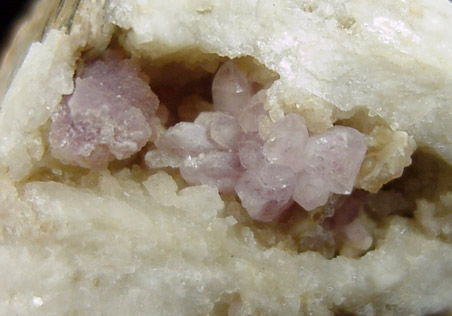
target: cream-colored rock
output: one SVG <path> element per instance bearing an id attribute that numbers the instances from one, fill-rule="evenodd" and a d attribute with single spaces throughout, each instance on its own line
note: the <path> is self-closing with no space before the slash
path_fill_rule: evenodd
<path id="1" fill-rule="evenodd" d="M 370 192 L 377 192 L 385 184 L 391 180 L 401 176 L 405 167 L 411 165 L 411 156 L 415 149 L 415 143 L 411 137 L 405 132 L 399 131 L 393 131 L 386 127 L 376 126 L 367 138 L 367 145 L 368 147 L 366 157 L 361 168 L 357 181 L 356 186 L 364 189 Z"/>
<path id="2" fill-rule="evenodd" d="M 269 1 L 203 1 L 179 0 L 171 7 L 158 1 L 112 1 L 108 3 L 114 9 L 110 19 L 127 30 L 124 41 L 127 48 L 155 58 L 193 46 L 207 53 L 215 53 L 222 56 L 235 57 L 249 55 L 280 75 L 280 82 L 270 89 L 270 103 L 274 107 L 297 102 L 303 110 L 303 98 L 307 92 L 335 105 L 340 110 L 347 111 L 360 105 L 369 109 L 371 115 L 380 115 L 392 128 L 408 131 L 420 145 L 428 148 L 452 162 L 452 140 L 449 134 L 444 132 L 451 120 L 450 88 L 452 62 L 449 57 L 452 50 L 452 34 L 445 31 L 452 18 L 451 4 L 444 0 L 420 0 L 403 2 L 383 1 L 374 2 L 362 0 L 332 2 L 328 1 L 301 1 L 284 0 L 275 2 Z"/>
<path id="3" fill-rule="evenodd" d="M 33 234 L 20 235 L 6 230 L 0 250 L 1 296 L 0 313 L 7 315 L 18 313 L 30 315 L 68 314 L 76 311 L 81 314 L 138 315 L 182 315 L 221 314 L 219 309 L 227 309 L 229 305 L 219 303 L 229 294 L 235 294 L 240 306 L 238 315 L 255 315 L 264 311 L 270 315 L 331 314 L 333 310 L 342 309 L 363 314 L 401 315 L 411 313 L 421 315 L 447 307 L 450 302 L 452 275 L 452 246 L 423 236 L 409 220 L 394 217 L 388 225 L 386 236 L 380 240 L 377 249 L 368 253 L 359 260 L 340 257 L 330 260 L 311 252 L 296 254 L 277 247 L 268 248 L 259 243 L 252 233 L 232 218 L 222 216 L 223 203 L 214 189 L 202 186 L 178 190 L 172 178 L 162 172 L 148 177 L 143 186 L 132 187 L 120 178 L 103 173 L 103 179 L 97 188 L 76 188 L 53 182 L 35 182 L 26 184 L 21 195 L 24 210 L 33 210 L 35 218 L 30 222 L 18 221 L 15 226 L 17 231 L 22 229 L 33 230 Z M 106 182 L 114 182 L 121 187 L 122 191 L 108 189 L 104 192 Z M 11 183 L 3 181 L 2 190 L 13 188 Z M 8 215 L 19 217 L 20 213 Z"/>
<path id="4" fill-rule="evenodd" d="M 156 0 L 67 0 L 52 21 L 63 19 L 68 23 L 53 23 L 40 42 L 33 43 L 11 81 L 3 81 L 0 124 L 0 315 L 331 315 L 342 311 L 365 315 L 423 315 L 451 308 L 452 287 L 451 200 L 450 174 L 433 167 L 419 174 L 437 182 L 406 180 L 407 192 L 417 192 L 417 186 L 427 185 L 429 194 L 411 197 L 418 205 L 412 219 L 394 215 L 376 224 L 371 222 L 374 243 L 366 254 L 359 258 L 336 257 L 330 260 L 313 251 L 297 253 L 297 239 L 276 229 L 259 227 L 244 216 L 238 203 L 208 186 L 187 187 L 178 175 L 160 171 L 154 174 L 136 167 L 116 165 L 109 171 L 93 172 L 61 165 L 47 152 L 47 121 L 63 96 L 72 92 L 74 71 L 81 55 L 92 56 L 106 48 L 115 30 L 115 41 L 144 62 L 149 70 L 152 84 L 183 84 L 213 73 L 222 60 L 239 57 L 238 64 L 267 89 L 266 107 L 271 113 L 259 125 L 264 137 L 271 122 L 289 111 L 303 114 L 311 132 L 322 132 L 338 121 L 356 127 L 368 136 L 369 151 L 356 186 L 375 192 L 386 182 L 398 176 L 410 162 L 415 146 L 433 153 L 446 165 L 452 164 L 452 138 L 449 125 L 452 120 L 452 32 L 452 5 L 446 0 L 373 1 L 367 0 L 329 1 L 176 0 L 170 3 Z M 164 66 L 173 62 L 185 64 L 184 72 L 176 79 Z M 189 98 L 187 108 L 206 108 L 195 103 Z M 66 8 L 78 9 L 75 15 L 67 14 Z M 50 5 L 58 1 L 42 0 Z"/>

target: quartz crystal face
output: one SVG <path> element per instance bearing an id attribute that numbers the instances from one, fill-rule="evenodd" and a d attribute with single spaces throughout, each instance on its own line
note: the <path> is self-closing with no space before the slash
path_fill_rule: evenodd
<path id="1" fill-rule="evenodd" d="M 252 95 L 252 89 L 246 77 L 231 60 L 223 65 L 218 71 L 213 81 L 212 88 L 212 93 L 215 110 L 236 116 L 240 114 L 243 108 L 247 106 Z"/>
<path id="2" fill-rule="evenodd" d="M 212 140 L 208 136 L 207 129 L 201 125 L 184 122 L 181 122 L 168 129 L 169 130 L 156 141 L 156 147 L 169 153 L 172 153 L 182 158 L 199 156 L 197 155 L 208 152 L 216 149 L 216 147 Z"/>
<path id="3" fill-rule="evenodd" d="M 295 182 L 295 174 L 288 167 L 265 162 L 256 167 L 248 170 L 238 179 L 235 189 L 242 202 L 243 206 L 252 218 L 257 220 L 266 222 L 274 219 L 280 215 L 290 204 Z"/>
<path id="4" fill-rule="evenodd" d="M 304 120 L 300 115 L 294 114 L 288 114 L 282 119 L 274 123 L 270 128 L 268 139 L 265 143 L 263 148 L 263 152 L 266 158 L 271 162 L 280 165 L 284 165 L 290 168 L 295 172 L 298 172 L 304 169 L 304 162 L 302 158 L 304 153 L 306 144 L 309 136 Z"/>
<path id="5" fill-rule="evenodd" d="M 354 129 L 346 127 L 335 126 L 324 133 L 311 137 L 307 143 L 304 155 L 304 160 L 306 165 L 323 179 L 331 191 L 331 192 L 341 194 L 350 194 L 353 188 L 354 182 L 366 152 L 366 144 L 362 135 Z"/>
<path id="6" fill-rule="evenodd" d="M 234 153 L 225 151 L 218 151 L 214 150 L 194 158 L 190 157 L 184 162 L 180 168 L 181 175 L 189 184 L 194 185 L 204 184 L 214 186 L 221 192 L 230 193 L 234 193 L 234 187 L 238 179 L 243 172 L 238 156 Z"/>

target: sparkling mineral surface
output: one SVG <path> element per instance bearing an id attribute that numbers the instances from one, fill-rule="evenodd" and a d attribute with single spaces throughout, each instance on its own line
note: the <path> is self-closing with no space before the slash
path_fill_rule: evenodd
<path id="1" fill-rule="evenodd" d="M 62 100 L 59 110 L 52 115 L 49 138 L 50 145 L 53 155 L 65 163 L 91 168 L 105 167 L 110 160 L 117 159 L 124 159 L 141 150 L 151 137 L 153 132 L 153 125 L 160 124 L 154 115 L 159 104 L 158 98 L 151 90 L 146 80 L 146 76 L 140 72 L 139 64 L 131 59 L 125 59 L 119 52 L 111 51 L 105 54 L 103 58 L 87 63 L 83 69 L 82 74 L 75 79 L 75 88 L 73 94 Z"/>
<path id="2" fill-rule="evenodd" d="M 362 134 L 353 128 L 341 126 L 335 126 L 322 133 L 310 135 L 303 117 L 298 114 L 290 113 L 270 124 L 267 138 L 263 139 L 259 133 L 259 122 L 267 114 L 264 109 L 263 98 L 264 90 L 252 94 L 252 85 L 245 74 L 232 61 L 222 64 L 213 81 L 212 92 L 215 112 L 201 112 L 193 122 L 181 122 L 170 128 L 156 141 L 156 149 L 147 152 L 146 161 L 149 167 L 163 166 L 158 163 L 169 157 L 177 157 L 176 161 L 168 159 L 167 167 L 179 167 L 182 177 L 191 185 L 205 184 L 216 187 L 220 192 L 237 194 L 243 206 L 252 218 L 259 221 L 272 221 L 285 211 L 294 201 L 306 210 L 310 211 L 325 204 L 332 193 L 341 194 L 350 194 L 367 148 Z"/>

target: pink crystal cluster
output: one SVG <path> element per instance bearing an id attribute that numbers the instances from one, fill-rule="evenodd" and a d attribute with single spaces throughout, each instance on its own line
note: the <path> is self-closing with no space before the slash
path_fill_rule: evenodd
<path id="1" fill-rule="evenodd" d="M 326 203 L 331 194 L 350 194 L 366 151 L 366 144 L 362 135 L 355 129 L 336 125 L 322 134 L 310 135 L 303 118 L 297 114 L 288 114 L 271 125 L 267 139 L 263 139 L 259 133 L 259 122 L 262 116 L 267 115 L 262 101 L 263 90 L 254 93 L 251 83 L 231 60 L 220 67 L 214 79 L 212 89 L 213 101 L 216 112 L 202 112 L 193 123 L 181 122 L 170 128 L 156 141 L 157 149 L 149 152 L 146 157 L 146 161 L 150 167 L 154 166 L 158 156 L 171 157 L 172 167 L 179 167 L 181 175 L 191 185 L 205 184 L 217 187 L 220 192 L 236 193 L 247 211 L 253 219 L 261 221 L 270 221 L 276 218 L 295 201 L 306 210 L 311 210 Z"/>
<path id="2" fill-rule="evenodd" d="M 112 159 L 124 159 L 141 150 L 146 143 L 152 138 L 154 130 L 159 123 L 158 119 L 154 116 L 159 104 L 158 97 L 151 91 L 146 75 L 140 71 L 140 67 L 138 63 L 130 59 L 125 59 L 122 54 L 116 51 L 109 51 L 100 59 L 87 63 L 79 76 L 75 79 L 75 88 L 73 94 L 63 100 L 58 110 L 51 118 L 49 141 L 53 155 L 65 163 L 91 168 L 105 167 Z"/>

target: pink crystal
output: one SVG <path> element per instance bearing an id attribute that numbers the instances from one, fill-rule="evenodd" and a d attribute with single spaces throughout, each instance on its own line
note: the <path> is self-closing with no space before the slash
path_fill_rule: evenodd
<path id="1" fill-rule="evenodd" d="M 304 119 L 299 115 L 291 113 L 285 116 L 285 117 L 271 125 L 268 139 L 263 146 L 263 152 L 268 160 L 276 164 L 290 167 L 294 172 L 298 172 L 302 170 L 304 166 L 304 163 L 302 159 L 304 151 L 309 135 Z"/>
<path id="2" fill-rule="evenodd" d="M 295 182 L 295 174 L 290 168 L 273 164 L 265 163 L 256 168 L 247 170 L 240 178 L 235 186 L 235 190 L 240 198 L 243 206 L 252 218 L 256 220 L 267 222 L 272 220 L 279 216 L 292 202 L 291 198 Z"/>
<path id="3" fill-rule="evenodd" d="M 328 185 L 330 191 L 339 194 L 350 194 L 366 152 L 367 147 L 363 135 L 356 130 L 352 128 L 340 126 L 335 126 L 321 134 L 314 135 L 310 137 L 305 147 L 304 162 L 313 172 L 321 177 Z"/>
<path id="4" fill-rule="evenodd" d="M 159 100 L 156 94 L 151 91 L 148 82 L 147 74 L 142 73 L 138 62 L 131 59 L 125 59 L 122 53 L 118 51 L 107 51 L 104 55 L 102 59 L 95 60 L 87 63 L 80 78 L 93 78 L 101 85 L 107 89 L 115 92 L 118 98 L 124 98 L 130 100 L 133 105 L 141 110 L 146 119 L 150 120 L 154 115 L 159 105 Z"/>
<path id="5" fill-rule="evenodd" d="M 242 131 L 236 119 L 232 116 L 224 113 L 218 112 L 202 112 L 193 123 L 205 126 L 210 137 L 221 149 L 228 150 L 236 151 L 237 149 L 238 142 L 242 133 Z"/>
<path id="6" fill-rule="evenodd" d="M 209 138 L 205 127 L 193 123 L 185 122 L 181 122 L 170 128 L 156 141 L 156 145 L 159 149 L 179 156 L 185 158 L 189 156 L 195 157 L 202 153 L 207 153 L 216 149 L 218 149 Z"/>
<path id="7" fill-rule="evenodd" d="M 230 114 L 237 117 L 245 105 L 249 103 L 252 95 L 252 89 L 250 84 L 244 73 L 242 73 L 233 61 L 228 61 L 221 66 L 215 75 L 212 86 L 212 93 L 214 108 L 218 111 Z"/>
<path id="8" fill-rule="evenodd" d="M 202 184 L 217 187 L 219 192 L 234 193 L 234 187 L 243 170 L 240 164 L 237 154 L 229 152 L 219 151 L 212 151 L 206 154 L 202 154 L 197 157 L 191 157 L 185 160 L 185 161 L 180 168 L 181 175 L 189 184 L 196 185 Z"/>
<path id="9" fill-rule="evenodd" d="M 106 145 L 99 145 L 98 132 L 99 128 L 94 126 L 93 122 L 74 122 L 69 107 L 66 103 L 62 103 L 58 111 L 53 114 L 51 127 L 49 137 L 50 144 L 53 155 L 62 161 L 69 164 L 78 165 L 85 167 L 90 167 L 103 168 L 113 157 Z"/>
<path id="10" fill-rule="evenodd" d="M 242 135 L 238 145 L 239 156 L 242 166 L 248 169 L 256 167 L 266 162 L 266 159 L 262 152 L 263 141 L 258 133 L 247 133 Z"/>
<path id="11" fill-rule="evenodd" d="M 293 194 L 293 199 L 301 206 L 308 211 L 314 210 L 314 209 L 327 203 L 330 193 L 327 185 L 322 178 L 315 174 L 306 172 L 303 172 L 297 176 L 297 178 Z"/>
<path id="12" fill-rule="evenodd" d="M 270 126 L 268 138 L 265 142 L 259 135 L 259 122 L 266 113 L 264 107 L 265 89 L 253 95 L 251 83 L 232 61 L 221 66 L 214 78 L 212 89 L 215 112 L 201 112 L 193 123 L 180 123 L 170 128 L 156 141 L 157 152 L 148 154 L 146 158 L 149 166 L 161 164 L 161 155 L 178 156 L 170 166 L 179 167 L 182 176 L 189 184 L 196 185 L 203 184 L 217 187 L 220 192 L 236 193 L 247 211 L 253 219 L 261 221 L 270 221 L 276 218 L 295 201 L 306 210 L 310 211 L 329 202 L 333 193 L 349 194 L 352 190 L 355 179 L 365 153 L 366 147 L 363 136 L 356 130 L 345 127 L 335 127 L 322 134 L 310 136 L 303 117 L 294 113 L 288 114 Z"/>
<path id="13" fill-rule="evenodd" d="M 212 121 L 210 134 L 212 139 L 219 145 L 224 149 L 236 151 L 238 146 L 238 142 L 242 133 L 241 129 L 236 119 L 229 115 L 221 113 L 217 113 L 220 115 L 215 116 L 213 121 Z"/>
<path id="14" fill-rule="evenodd" d="M 137 152 L 145 145 L 152 135 L 152 124 L 159 124 L 152 119 L 159 102 L 157 97 L 151 90 L 148 84 L 142 78 L 138 64 L 130 60 L 125 60 L 117 53 L 107 53 L 103 58 L 89 63 L 85 67 L 82 77 L 76 79 L 74 93 L 70 96 L 64 99 L 60 107 L 52 116 L 49 137 L 50 145 L 53 155 L 65 163 L 91 168 L 101 168 L 106 166 L 108 162 L 114 159 L 125 159 Z"/>
<path id="15" fill-rule="evenodd" d="M 264 106 L 261 100 L 261 95 L 264 93 L 262 92 L 257 93 L 251 98 L 249 103 L 244 106 L 240 113 L 238 117 L 239 119 L 239 123 L 244 132 L 257 132 L 259 128 L 259 121 L 263 115 L 267 112 L 264 110 Z"/>

